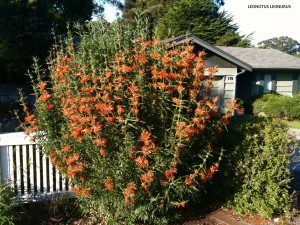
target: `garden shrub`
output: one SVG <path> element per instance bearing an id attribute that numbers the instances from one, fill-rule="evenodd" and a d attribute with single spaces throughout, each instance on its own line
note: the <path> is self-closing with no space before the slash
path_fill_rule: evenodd
<path id="1" fill-rule="evenodd" d="M 238 213 L 259 214 L 267 218 L 272 218 L 289 212 L 292 206 L 293 196 L 289 193 L 291 177 L 291 173 L 289 170 L 289 158 L 292 151 L 291 138 L 288 134 L 286 125 L 278 119 L 256 118 L 249 117 L 239 121 L 234 119 L 228 127 L 229 132 L 225 134 L 221 142 L 226 150 L 225 154 L 219 169 L 220 171 L 217 175 L 216 182 L 222 182 L 218 185 L 223 187 L 222 191 L 222 195 L 227 197 L 227 207 L 233 207 Z"/>
<path id="2" fill-rule="evenodd" d="M 195 53 L 191 43 L 187 42 L 177 48 L 150 37 L 147 21 L 137 20 L 137 25 L 124 27 L 118 22 L 108 24 L 102 21 L 92 23 L 84 28 L 79 28 L 80 43 L 74 45 L 71 35 L 65 42 L 56 44 L 48 62 L 49 68 L 45 71 L 35 65 L 31 76 L 37 100 L 34 113 L 30 112 L 24 102 L 24 109 L 27 114 L 23 125 L 26 131 L 43 149 L 60 171 L 66 175 L 74 185 L 73 191 L 77 194 L 86 212 L 108 224 L 134 224 L 140 221 L 150 224 L 162 224 L 167 223 L 169 211 L 186 205 L 194 197 L 200 196 L 207 181 L 211 180 L 218 167 L 222 151 L 216 146 L 218 134 L 223 131 L 223 126 L 228 124 L 229 113 L 221 116 L 216 105 L 217 99 L 209 96 L 210 90 L 214 77 L 215 68 L 208 69 L 209 75 L 204 75 L 204 52 Z"/>
<path id="3" fill-rule="evenodd" d="M 0 181 L 0 225 L 12 225 L 16 222 L 17 218 L 17 216 L 14 210 L 15 210 L 16 205 L 13 205 L 14 201 L 13 203 L 12 198 L 14 197 L 14 193 L 12 189 L 9 184 L 10 183 L 2 184 Z"/>
<path id="4" fill-rule="evenodd" d="M 292 96 L 294 97 L 288 99 L 286 103 L 287 118 L 290 120 L 300 119 L 300 94 L 296 94 Z"/>
<path id="5" fill-rule="evenodd" d="M 259 113 L 263 112 L 265 103 L 270 98 L 274 96 L 274 94 L 265 94 L 261 95 L 258 95 L 254 96 L 250 99 L 247 102 L 248 105 L 252 105 L 252 112 L 254 115 L 258 115 Z"/>
<path id="6" fill-rule="evenodd" d="M 300 101 L 300 95 L 295 94 L 293 97 L 283 96 L 284 95 L 268 94 L 263 94 L 265 95 L 256 96 L 252 98 L 252 102 L 253 114 L 256 115 L 262 114 L 262 113 L 268 117 L 277 118 L 285 118 L 291 120 L 300 118 L 300 113 L 299 109 Z"/>
<path id="7" fill-rule="evenodd" d="M 285 96 L 281 95 L 273 95 L 266 101 L 264 102 L 263 111 L 268 117 L 275 118 L 281 118 L 286 117 L 287 113 L 287 102 L 289 101 L 290 97 Z"/>

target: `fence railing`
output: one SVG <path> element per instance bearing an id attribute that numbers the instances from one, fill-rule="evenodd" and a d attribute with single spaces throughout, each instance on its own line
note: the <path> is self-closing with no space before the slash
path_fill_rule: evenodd
<path id="1" fill-rule="evenodd" d="M 30 138 L 25 136 L 25 134 L 21 132 L 14 133 L 8 133 L 0 134 L 0 177 L 3 183 L 9 181 L 17 196 L 24 198 L 31 196 L 43 196 L 61 192 L 69 192 L 69 185 L 68 181 L 51 163 L 48 157 L 45 156 L 39 146 L 30 142 Z"/>

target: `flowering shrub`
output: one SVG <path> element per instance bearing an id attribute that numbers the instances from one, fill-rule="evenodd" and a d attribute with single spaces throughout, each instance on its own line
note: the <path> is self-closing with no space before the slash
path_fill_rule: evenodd
<path id="1" fill-rule="evenodd" d="M 155 39 L 151 39 L 147 31 L 147 25 L 143 21 L 137 23 L 136 27 L 123 27 L 118 23 L 110 25 L 101 22 L 92 24 L 87 32 L 81 31 L 79 45 L 73 44 L 72 37 L 54 48 L 53 54 L 49 57 L 48 70 L 43 72 L 36 64 L 34 73 L 31 75 L 37 100 L 35 113 L 30 113 L 24 103 L 24 109 L 27 114 L 25 121 L 26 133 L 40 144 L 57 168 L 67 176 L 74 185 L 73 191 L 82 199 L 89 212 L 100 217 L 109 224 L 130 223 L 137 221 L 146 221 L 161 224 L 165 222 L 164 214 L 171 208 L 184 207 L 190 198 L 203 188 L 204 184 L 211 179 L 217 170 L 222 152 L 215 147 L 218 134 L 223 131 L 222 126 L 228 124 L 229 113 L 223 116 L 218 112 L 217 97 L 211 99 L 209 95 L 216 68 L 209 68 L 205 76 L 204 52 L 195 53 L 192 44 L 187 42 L 178 48 Z M 48 81 L 43 80 L 44 74 L 49 74 Z"/>

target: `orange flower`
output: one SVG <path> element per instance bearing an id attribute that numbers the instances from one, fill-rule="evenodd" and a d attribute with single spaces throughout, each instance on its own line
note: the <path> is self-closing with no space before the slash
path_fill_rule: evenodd
<path id="1" fill-rule="evenodd" d="M 183 92 L 185 88 L 181 85 L 180 85 L 176 87 L 177 91 L 180 93 L 182 93 Z"/>
<path id="2" fill-rule="evenodd" d="M 170 65 L 171 61 L 172 60 L 168 57 L 163 57 L 162 60 L 162 64 L 168 66 Z"/>
<path id="3" fill-rule="evenodd" d="M 160 54 L 154 53 L 150 53 L 150 57 L 154 59 L 156 59 L 160 58 Z"/>
<path id="4" fill-rule="evenodd" d="M 25 121 L 30 122 L 34 120 L 35 118 L 33 114 L 29 115 L 25 117 Z"/>
<path id="5" fill-rule="evenodd" d="M 174 103 L 177 105 L 182 105 L 183 104 L 183 100 L 181 100 L 177 98 L 173 98 L 172 101 Z"/>
<path id="6" fill-rule="evenodd" d="M 46 110 L 50 111 L 50 110 L 54 109 L 54 105 L 52 104 L 47 105 L 45 106 Z"/>
<path id="7" fill-rule="evenodd" d="M 152 182 L 154 178 L 153 177 L 153 173 L 151 170 L 141 176 L 141 179 L 143 182 L 150 183 Z"/>
<path id="8" fill-rule="evenodd" d="M 71 149 L 70 145 L 66 145 L 62 150 L 62 152 L 67 153 L 68 151 L 69 153 Z"/>
<path id="9" fill-rule="evenodd" d="M 180 202 L 176 202 L 174 203 L 179 209 L 181 207 L 185 207 L 186 202 L 184 201 Z"/>
<path id="10" fill-rule="evenodd" d="M 90 195 L 91 189 L 89 188 L 77 187 L 79 186 L 75 187 L 77 186 L 73 187 L 72 186 L 72 190 L 77 196 L 86 197 Z"/>
<path id="11" fill-rule="evenodd" d="M 194 183 L 194 176 L 195 175 L 191 174 L 185 178 L 185 184 L 189 186 L 193 185 Z"/>
<path id="12" fill-rule="evenodd" d="M 104 138 L 97 138 L 96 140 L 95 138 L 93 142 L 99 147 L 101 147 L 105 146 L 107 140 Z"/>
<path id="13" fill-rule="evenodd" d="M 125 112 L 124 108 L 120 105 L 118 105 L 117 108 L 117 112 L 119 115 Z"/>
<path id="14" fill-rule="evenodd" d="M 230 113 L 226 113 L 221 119 L 221 121 L 223 124 L 225 126 L 229 124 L 230 124 L 229 117 L 230 119 L 231 115 Z"/>
<path id="15" fill-rule="evenodd" d="M 51 98 L 51 95 L 46 91 L 44 91 L 44 92 L 39 98 L 41 101 L 46 102 Z"/>
<path id="16" fill-rule="evenodd" d="M 104 180 L 104 185 L 106 190 L 111 191 L 114 187 L 114 182 L 110 179 L 112 178 L 108 177 Z"/>
<path id="17" fill-rule="evenodd" d="M 169 181 L 173 179 L 174 178 L 173 174 L 177 173 L 177 169 L 175 168 L 171 168 L 165 172 L 165 176 Z"/>
<path id="18" fill-rule="evenodd" d="M 96 123 L 97 124 L 93 125 L 92 130 L 93 128 L 93 132 L 96 134 L 99 133 L 102 129 L 103 125 L 102 127 L 102 124 Z"/>
<path id="19" fill-rule="evenodd" d="M 47 83 L 45 82 L 43 82 L 38 85 L 38 86 L 40 90 L 45 90 L 47 86 Z"/>
<path id="20" fill-rule="evenodd" d="M 145 142 L 143 143 L 148 144 L 151 136 L 151 133 L 147 131 L 142 131 L 140 138 L 140 141 Z"/>
<path id="21" fill-rule="evenodd" d="M 142 145 L 141 150 L 144 155 L 149 155 L 151 153 L 151 149 L 147 146 L 143 146 Z"/>
<path id="22" fill-rule="evenodd" d="M 102 148 L 99 150 L 99 154 L 104 157 L 106 156 L 106 150 Z"/>
<path id="23" fill-rule="evenodd" d="M 142 168 L 143 168 L 147 167 L 149 163 L 147 159 L 143 156 L 138 156 L 135 161 L 138 166 Z"/>
<path id="24" fill-rule="evenodd" d="M 135 190 L 137 189 L 137 185 L 133 182 L 129 182 L 127 185 L 127 187 L 123 192 L 123 194 L 125 198 L 125 203 L 130 204 L 134 204 L 135 202 L 134 198 L 135 196 Z"/>
<path id="25" fill-rule="evenodd" d="M 164 180 L 160 180 L 161 185 L 166 186 L 168 185 L 168 181 Z"/>
<path id="26" fill-rule="evenodd" d="M 69 165 L 70 165 L 79 159 L 79 154 L 78 153 L 74 153 L 74 154 L 68 157 L 66 164 Z"/>
<path id="27" fill-rule="evenodd" d="M 73 165 L 68 166 L 67 172 L 67 176 L 69 179 L 73 179 L 77 174 L 83 170 L 84 166 L 82 163 L 77 163 L 79 164 Z"/>
<path id="28" fill-rule="evenodd" d="M 215 164 L 206 169 L 206 171 L 201 173 L 200 176 L 202 181 L 205 182 L 208 180 L 211 180 L 213 177 L 214 173 L 218 171 L 218 169 L 219 163 L 215 163 Z"/>

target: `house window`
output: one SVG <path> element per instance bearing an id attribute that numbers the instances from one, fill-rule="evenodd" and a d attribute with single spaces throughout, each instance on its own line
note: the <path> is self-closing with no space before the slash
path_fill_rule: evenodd
<path id="1" fill-rule="evenodd" d="M 272 76 L 270 75 L 264 75 L 264 93 L 270 93 L 272 89 Z"/>

